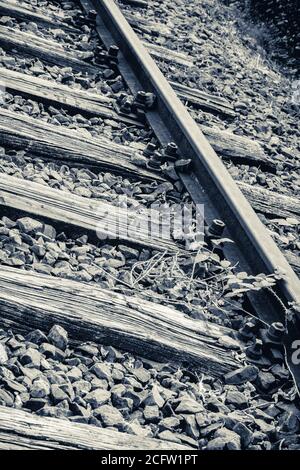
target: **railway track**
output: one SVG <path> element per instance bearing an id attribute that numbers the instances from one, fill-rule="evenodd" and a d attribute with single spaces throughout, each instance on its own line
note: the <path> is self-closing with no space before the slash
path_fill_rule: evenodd
<path id="1" fill-rule="evenodd" d="M 135 448 L 164 449 L 214 448 L 221 438 L 223 448 L 248 448 L 241 424 L 233 419 L 222 432 L 224 416 L 234 410 L 237 402 L 210 392 L 219 381 L 236 388 L 250 382 L 263 401 L 271 391 L 294 381 L 295 389 L 300 383 L 299 365 L 292 359 L 299 336 L 299 280 L 294 271 L 300 268 L 297 256 L 282 254 L 254 211 L 279 217 L 299 218 L 298 199 L 233 181 L 217 154 L 232 162 L 252 162 L 272 172 L 275 164 L 256 141 L 196 123 L 183 103 L 229 118 L 236 112 L 227 100 L 166 80 L 153 60 L 172 62 L 187 68 L 194 66 L 192 57 L 140 40 L 131 27 L 144 31 L 149 25 L 128 12 L 124 15 L 112 0 L 82 0 L 78 2 L 37 2 L 36 8 L 27 2 L 0 1 L 0 29 L 2 101 L 0 119 L 1 164 L 0 168 L 1 240 L 0 293 L 2 341 L 0 402 L 10 407 L 11 424 L 7 419 L 7 408 L 0 406 L 0 445 L 4 448 Z M 196 225 L 195 207 L 204 207 L 205 233 L 189 231 L 171 234 L 162 213 L 153 221 L 153 202 L 169 208 L 178 203 L 189 208 L 189 225 Z M 282 428 L 276 435 L 258 420 L 249 424 L 269 437 L 270 446 L 286 437 Z M 66 379 L 48 378 L 43 386 L 40 372 L 55 368 Z M 214 428 L 200 414 L 224 413 Z M 160 236 L 165 227 L 168 237 Z M 59 425 L 57 419 L 68 418 Z M 91 441 L 84 436 L 94 434 Z M 151 29 L 158 34 L 155 23 Z"/>

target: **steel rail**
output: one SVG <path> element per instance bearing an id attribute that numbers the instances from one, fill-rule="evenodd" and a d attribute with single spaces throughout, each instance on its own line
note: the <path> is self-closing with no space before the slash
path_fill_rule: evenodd
<path id="1" fill-rule="evenodd" d="M 250 300 L 259 317 L 270 323 L 279 320 L 287 325 L 287 334 L 285 338 L 286 357 L 289 368 L 300 393 L 300 365 L 293 362 L 294 341 L 300 339 L 300 316 L 298 310 L 293 311 L 296 322 L 288 320 L 286 313 L 291 304 L 300 305 L 300 282 L 295 273 L 234 181 L 224 165 L 182 103 L 113 0 L 80 0 L 87 9 L 89 4 L 98 12 L 98 32 L 107 47 L 115 41 L 120 50 L 120 70 L 131 91 L 136 92 L 142 89 L 156 94 L 156 117 L 152 111 L 146 114 L 149 123 L 161 143 L 166 144 L 170 136 L 178 146 L 183 158 L 191 158 L 193 163 L 193 175 L 179 175 L 195 203 L 205 203 L 205 219 L 209 222 L 217 215 L 223 219 L 227 227 L 226 231 L 237 244 L 225 249 L 225 255 L 232 262 L 239 263 L 240 268 L 249 268 L 253 274 L 264 273 L 270 274 L 279 269 L 285 277 L 279 282 L 275 292 L 271 290 L 260 293 L 249 294 Z"/>
<path id="2" fill-rule="evenodd" d="M 113 0 L 92 0 L 94 7 L 110 30 L 117 44 L 125 57 L 130 63 L 139 81 L 143 86 L 145 90 L 153 92 L 157 99 L 157 109 L 162 116 L 165 124 L 180 150 L 183 157 L 191 158 L 193 162 L 193 170 L 200 183 L 205 189 L 210 199 L 225 223 L 234 240 L 238 242 L 243 252 L 247 254 L 247 260 L 254 273 L 262 272 L 271 273 L 278 269 L 285 273 L 285 279 L 280 282 L 285 301 L 300 303 L 300 281 L 256 214 L 199 128 L 184 106 L 178 98 L 170 85 L 146 50 L 118 7 Z"/>

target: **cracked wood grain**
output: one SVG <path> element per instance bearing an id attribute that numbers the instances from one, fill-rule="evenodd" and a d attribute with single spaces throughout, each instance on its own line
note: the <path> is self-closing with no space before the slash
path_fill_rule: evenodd
<path id="1" fill-rule="evenodd" d="M 25 332 L 37 328 L 47 332 L 55 324 L 59 324 L 67 330 L 71 339 L 82 341 L 92 341 L 99 344 L 109 344 L 127 351 L 162 362 L 167 361 L 185 362 L 196 369 L 208 372 L 213 376 L 220 377 L 239 366 L 231 351 L 218 343 L 218 338 L 230 335 L 230 329 L 205 321 L 192 319 L 175 309 L 147 301 L 135 296 L 128 296 L 104 289 L 92 284 L 54 277 L 2 266 L 0 270 L 0 288 L 1 326 Z"/>
<path id="2" fill-rule="evenodd" d="M 130 175 L 143 180 L 149 180 L 166 181 L 163 177 L 157 173 L 148 170 L 136 165 L 133 160 L 137 151 L 131 147 L 117 144 L 108 140 L 109 139 L 91 137 L 85 132 L 82 133 L 79 129 L 74 130 L 59 126 L 46 123 L 40 120 L 0 108 L 0 144 L 11 147 L 17 150 L 24 150 L 48 159 L 69 162 L 74 162 L 103 169 L 113 170 L 124 175 Z"/>
<path id="3" fill-rule="evenodd" d="M 157 439 L 141 437 L 117 431 L 79 423 L 73 423 L 67 420 L 55 418 L 37 416 L 21 410 L 0 406 L 0 449 L 11 450 L 120 450 L 189 450 L 191 447 Z"/>

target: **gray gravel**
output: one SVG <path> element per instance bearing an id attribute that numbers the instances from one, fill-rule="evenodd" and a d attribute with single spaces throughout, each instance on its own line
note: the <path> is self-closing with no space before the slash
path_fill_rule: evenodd
<path id="1" fill-rule="evenodd" d="M 40 37 L 54 41 L 57 43 L 62 45 L 65 50 L 71 52 L 76 51 L 78 59 L 89 61 L 94 58 L 93 52 L 95 48 L 101 45 L 98 35 L 89 28 L 84 32 L 75 33 L 67 32 L 63 29 L 58 28 L 48 28 L 44 25 L 42 26 L 35 22 L 31 21 L 25 22 L 9 16 L 2 16 L 0 19 L 0 24 L 6 27 L 12 28 L 16 31 L 21 31 Z"/>
<path id="2" fill-rule="evenodd" d="M 116 205 L 123 206 L 126 202 L 130 208 L 137 207 L 141 205 L 148 207 L 155 203 L 182 204 L 191 202 L 190 198 L 180 182 L 148 183 L 124 177 L 107 172 L 98 172 L 78 167 L 72 167 L 60 162 L 50 162 L 30 155 L 22 151 L 17 151 L 6 149 L 0 146 L 0 172 L 11 176 L 20 178 L 35 182 L 84 197 L 91 198 L 101 201 L 106 201 Z"/>
<path id="3" fill-rule="evenodd" d="M 174 2 L 150 0 L 148 9 L 133 8 L 120 2 L 121 10 L 128 11 L 138 19 L 148 20 L 157 26 L 161 25 L 162 34 L 153 34 L 143 31 L 138 33 L 143 39 L 187 54 L 194 59 L 194 67 L 188 69 L 176 63 L 170 64 L 163 61 L 156 62 L 167 78 L 173 81 L 226 98 L 233 104 L 237 118 L 228 119 L 189 107 L 192 116 L 201 124 L 219 129 L 228 130 L 238 135 L 243 135 L 259 141 L 267 155 L 276 163 L 275 175 L 261 170 L 259 167 L 224 162 L 234 179 L 281 194 L 295 197 L 299 195 L 300 181 L 299 106 L 293 104 L 292 98 L 295 75 L 282 69 L 269 60 L 262 46 L 264 39 L 263 32 L 252 25 L 252 29 L 234 5 L 229 7 L 219 0 L 209 0 L 201 2 L 178 0 Z M 299 255 L 299 224 L 286 218 L 285 226 L 259 215 L 282 250 L 288 249 Z"/>
<path id="4" fill-rule="evenodd" d="M 170 30 L 171 38 L 167 40 L 163 35 L 151 39 L 156 43 L 174 50 L 188 53 L 195 61 L 195 67 L 191 70 L 175 64 L 157 63 L 168 78 L 201 90 L 225 97 L 234 105 L 237 116 L 232 122 L 226 122 L 226 128 L 237 134 L 256 138 L 264 144 L 265 149 L 275 160 L 282 161 L 299 162 L 300 150 L 299 142 L 300 130 L 298 123 L 298 111 L 292 102 L 294 76 L 285 76 L 274 63 L 270 62 L 262 46 L 263 37 L 255 29 L 251 30 L 234 6 L 228 7 L 218 0 L 197 1 L 187 2 L 180 0 L 174 2 L 164 1 L 150 1 L 147 10 L 138 9 L 119 3 L 122 9 L 157 24 L 162 24 Z M 206 113 L 200 112 L 203 117 L 207 116 L 207 125 L 220 125 L 220 121 Z"/>
<path id="5" fill-rule="evenodd" d="M 128 126 L 121 122 L 116 121 L 112 119 L 105 119 L 94 116 L 87 118 L 78 113 L 71 113 L 62 108 L 52 106 L 48 106 L 40 102 L 30 99 L 26 99 L 18 94 L 3 92 L 1 95 L 0 107 L 14 112 L 24 114 L 47 123 L 72 129 L 78 129 L 80 133 L 92 137 L 103 137 L 119 144 L 128 145 L 138 149 L 144 149 L 147 143 L 151 142 L 157 145 L 157 141 L 151 130 L 148 130 L 146 126 L 141 128 L 133 125 Z"/>
<path id="6" fill-rule="evenodd" d="M 33 217 L 9 218 L 4 216 L 0 222 L 0 264 L 84 282 L 96 282 L 100 287 L 125 293 L 129 295 L 135 294 L 157 303 L 175 306 L 192 317 L 206 319 L 231 327 L 233 319 L 236 325 L 238 317 L 231 304 L 224 304 L 224 283 L 229 282 L 233 267 L 227 264 L 223 265 L 217 254 L 204 250 L 198 263 L 189 255 L 172 255 L 149 249 L 137 249 L 120 242 L 117 246 L 108 240 L 95 243 L 89 242 L 87 234 L 79 237 L 59 233 L 53 225 L 44 224 Z"/>
<path id="7" fill-rule="evenodd" d="M 60 67 L 55 65 L 51 65 L 46 62 L 36 58 L 24 57 L 17 53 L 11 53 L 0 48 L 0 65 L 8 69 L 35 76 L 43 79 L 52 80 L 65 84 L 73 88 L 82 89 L 104 94 L 108 96 L 113 96 L 113 91 L 106 79 L 102 78 L 101 74 L 96 76 L 89 74 L 82 76 L 82 73 L 73 71 L 71 67 Z"/>
<path id="8" fill-rule="evenodd" d="M 242 181 L 252 186 L 261 187 L 284 195 L 296 197 L 300 195 L 300 179 L 298 171 L 290 169 L 284 169 L 284 165 L 277 164 L 276 174 L 274 174 L 263 171 L 258 167 L 233 163 L 227 160 L 223 162 L 234 179 Z"/>
<path id="9" fill-rule="evenodd" d="M 146 360 L 118 350 L 110 346 L 103 346 L 92 343 L 69 342 L 67 331 L 55 324 L 47 334 L 38 330 L 32 331 L 25 336 L 13 332 L 0 330 L 0 404 L 25 410 L 43 416 L 50 416 L 100 427 L 109 428 L 139 436 L 148 436 L 185 444 L 197 449 L 223 450 L 262 449 L 281 448 L 299 449 L 300 442 L 298 434 L 300 410 L 285 398 L 281 396 L 275 405 L 257 397 L 256 387 L 261 373 L 255 366 L 247 366 L 225 377 L 225 384 L 202 374 L 198 375 L 173 363 L 163 364 Z"/>
<path id="10" fill-rule="evenodd" d="M 70 0 L 49 0 L 51 1 L 45 0 L 22 0 L 22 3 L 27 4 L 29 7 L 32 6 L 38 7 L 40 11 L 52 12 L 60 14 L 63 10 L 63 13 L 67 16 L 79 10 L 78 3 Z"/>
<path id="11" fill-rule="evenodd" d="M 77 73 L 70 67 L 65 67 L 53 66 L 42 60 L 29 57 L 24 57 L 13 51 L 5 51 L 0 48 L 0 64 L 10 69 L 19 71 L 46 79 L 55 80 L 60 83 L 64 83 L 72 88 L 85 89 L 110 96 L 114 96 L 121 91 L 128 91 L 122 79 L 115 74 L 108 66 L 104 69 L 100 67 L 97 75 Z M 22 31 L 51 40 L 63 46 L 66 51 L 76 52 L 77 58 L 93 64 L 97 64 L 95 53 L 96 49 L 106 50 L 93 26 L 79 25 L 75 22 L 80 32 L 78 33 L 70 33 L 58 28 L 50 28 L 43 26 L 39 26 L 38 23 L 21 21 L 3 15 L 0 19 L 0 24 Z M 81 8 L 75 7 L 73 3 L 65 2 L 55 5 L 42 2 L 36 5 L 43 11 L 42 5 L 46 7 L 45 14 L 52 10 L 63 17 L 64 13 L 68 18 L 76 17 L 77 13 L 82 14 Z M 28 2 L 35 6 L 34 2 Z M 65 8 L 66 12 L 62 12 Z"/>
<path id="12" fill-rule="evenodd" d="M 300 224 L 298 220 L 292 217 L 268 219 L 262 215 L 260 215 L 260 218 L 267 227 L 271 235 L 282 250 L 289 250 L 293 252 L 296 256 L 300 256 Z"/>
<path id="13" fill-rule="evenodd" d="M 69 342 L 67 331 L 56 325 L 47 334 L 34 330 L 25 337 L 15 332 L 0 330 L 0 404 L 26 409 L 43 416 L 52 416 L 138 435 L 155 437 L 189 445 L 197 449 L 300 449 L 299 430 L 300 410 L 291 378 L 283 363 L 282 352 L 279 347 L 278 363 L 270 362 L 266 352 L 256 364 L 248 361 L 245 348 L 253 343 L 253 337 L 240 351 L 235 342 L 235 336 L 250 318 L 243 311 L 244 294 L 232 299 L 230 307 L 223 302 L 224 285 L 232 275 L 230 266 L 224 265 L 219 257 L 204 250 L 204 257 L 197 263 L 127 246 L 123 244 L 91 243 L 86 236 L 72 238 L 58 231 L 54 225 L 47 225 L 31 217 L 12 217 L 0 220 L 0 264 L 7 265 L 85 282 L 96 282 L 99 286 L 131 295 L 135 293 L 158 303 L 172 305 L 193 317 L 207 319 L 232 328 L 232 338 L 227 347 L 234 348 L 241 367 L 220 381 L 203 374 L 199 375 L 175 364 L 161 364 L 142 359 L 107 346 Z M 293 162 L 297 160 L 300 149 L 296 139 L 300 135 L 295 125 L 294 112 L 286 98 L 286 79 L 268 68 L 269 64 L 257 61 L 258 45 L 248 38 L 242 39 L 233 31 L 236 26 L 232 11 L 215 0 L 187 3 L 177 0 L 171 6 L 165 2 L 153 2 L 145 14 L 157 22 L 163 20 L 176 34 L 176 40 L 155 42 L 202 57 L 189 76 L 183 68 L 160 64 L 169 78 L 225 96 L 235 102 L 238 118 L 223 125 L 239 134 L 258 136 L 267 151 L 279 162 L 278 173 L 270 176 L 264 181 L 259 170 L 242 166 L 229 166 L 236 178 L 277 190 L 281 187 L 282 176 L 286 176 L 285 193 L 295 195 L 300 191 L 297 171 L 288 173 L 280 165 L 283 158 Z M 145 203 L 182 200 L 181 187 L 161 187 L 137 184 L 127 179 L 47 162 L 16 152 L 1 149 L 1 172 L 34 181 L 83 196 L 115 201 L 120 194 Z M 138 141 L 140 136 L 129 130 L 101 121 L 96 123 L 64 113 L 42 109 L 39 104 L 28 100 L 17 103 L 14 98 L 10 105 L 20 107 L 17 111 L 28 113 L 57 124 L 85 128 L 94 135 L 101 132 L 118 142 Z M 13 57 L 0 51 L 0 62 L 16 71 L 21 66 L 25 72 L 60 81 L 64 75 L 73 71 L 48 66 L 38 61 Z M 299 252 L 297 225 L 266 221 L 279 237 L 281 246 Z M 83 86 L 82 77 L 72 74 L 72 86 L 97 89 L 113 97 L 115 92 L 107 80 L 89 77 Z M 77 9 L 72 2 L 64 1 L 60 5 L 44 0 L 29 0 L 30 4 L 58 11 L 61 7 L 69 13 Z M 268 86 L 274 92 L 272 106 L 267 112 L 272 115 L 272 132 L 265 128 L 266 101 L 271 93 L 265 91 Z M 235 56 L 236 46 L 228 47 L 234 37 L 242 54 Z M 210 117 L 207 125 L 217 125 L 220 118 Z M 253 322 L 258 336 L 262 323 Z M 245 42 L 255 56 L 246 51 Z M 195 266 L 198 275 L 193 280 Z M 199 118 L 205 120 L 205 112 Z"/>

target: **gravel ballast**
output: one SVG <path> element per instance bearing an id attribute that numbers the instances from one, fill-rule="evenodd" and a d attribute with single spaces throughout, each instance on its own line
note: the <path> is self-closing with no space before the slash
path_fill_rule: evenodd
<path id="1" fill-rule="evenodd" d="M 150 0 L 147 9 L 133 8 L 120 2 L 119 6 L 125 13 L 129 12 L 137 20 L 148 21 L 155 26 L 156 33 L 152 34 L 150 25 L 147 33 L 145 26 L 136 32 L 145 41 L 154 42 L 167 48 L 188 54 L 194 61 L 194 67 L 188 69 L 176 63 L 172 64 L 162 61 L 157 61 L 158 65 L 167 78 L 178 83 L 226 98 L 233 105 L 236 115 L 234 119 L 217 116 L 189 106 L 192 116 L 201 124 L 218 129 L 226 130 L 258 141 L 275 164 L 275 168 L 273 173 L 261 169 L 259 163 L 254 166 L 223 160 L 234 180 L 245 182 L 250 185 L 267 189 L 273 192 L 295 197 L 299 195 L 300 182 L 299 165 L 300 150 L 299 105 L 294 101 L 296 77 L 295 69 L 281 67 L 271 60 L 263 47 L 266 31 L 259 29 L 257 25 L 249 24 L 247 16 L 242 14 L 235 3 L 210 0 L 201 2 L 178 0 L 174 2 Z M 284 220 L 277 221 L 259 214 L 274 239 L 282 250 L 292 250 L 295 255 L 299 255 L 299 222 L 296 218 L 291 221 L 288 217 Z M 161 28 L 162 34 L 156 32 Z"/>
<path id="2" fill-rule="evenodd" d="M 207 320 L 231 329 L 229 335 L 217 339 L 240 363 L 238 368 L 220 379 L 199 372 L 187 364 L 154 362 L 110 346 L 91 342 L 81 343 L 70 338 L 67 330 L 56 324 L 48 331 L 13 331 L 0 324 L 0 404 L 32 413 L 119 431 L 142 437 L 152 437 L 205 450 L 242 450 L 300 449 L 300 402 L 291 374 L 286 365 L 283 344 L 270 339 L 270 329 L 247 310 L 246 293 L 275 286 L 282 274 L 250 276 L 234 267 L 224 258 L 223 246 L 232 240 L 211 237 L 207 231 L 204 239 L 197 245 L 190 233 L 182 233 L 178 240 L 179 249 L 186 243 L 195 248 L 190 252 L 170 254 L 127 244 L 118 240 L 101 240 L 77 233 L 75 228 L 64 226 L 65 233 L 57 221 L 47 222 L 27 214 L 20 215 L 6 207 L 0 218 L 0 265 L 26 270 L 98 286 L 104 289 L 142 297 L 158 304 L 172 306 L 195 320 Z M 218 0 L 191 1 L 177 0 L 173 2 L 149 0 L 149 9 L 141 10 L 120 3 L 120 7 L 157 24 L 164 23 L 164 34 L 153 36 L 145 31 L 139 35 L 145 40 L 181 52 L 194 59 L 194 67 L 188 70 L 181 65 L 158 61 L 159 66 L 169 79 L 228 99 L 234 106 L 236 118 L 226 119 L 190 107 L 192 115 L 205 125 L 227 130 L 259 140 L 268 156 L 277 164 L 273 174 L 263 172 L 260 168 L 225 162 L 234 179 L 294 197 L 299 194 L 300 132 L 296 108 L 291 99 L 292 75 L 286 76 L 268 60 L 259 41 L 237 16 L 236 6 L 227 6 Z M 174 203 L 191 203 L 172 165 L 162 172 L 169 180 L 164 183 L 147 183 L 124 177 L 41 159 L 29 153 L 0 147 L 0 172 L 84 197 L 132 208 L 160 203 L 163 209 Z M 147 128 L 129 127 L 115 121 L 81 116 L 4 92 L 2 106 L 14 112 L 23 113 L 56 125 L 74 129 L 91 137 L 99 137 L 143 151 L 143 144 L 157 141 Z M 115 98 L 127 87 L 120 78 L 107 75 L 85 76 L 30 58 L 26 59 L 0 49 L 0 63 L 6 67 Z M 73 36 L 58 31 L 50 32 L 30 23 L 23 23 L 7 18 L 1 24 L 60 41 L 68 49 L 92 54 L 99 42 L 92 31 L 85 30 L 75 45 Z M 299 255 L 299 221 L 291 218 L 272 219 L 259 215 L 280 247 Z M 37 6 L 40 11 L 62 13 L 72 17 L 78 10 L 78 3 L 70 1 L 24 0 L 25 4 Z"/>
<path id="3" fill-rule="evenodd" d="M 244 135 L 262 142 L 266 151 L 278 162 L 294 162 L 299 164 L 299 133 L 298 116 L 299 106 L 293 104 L 293 82 L 296 76 L 291 72 L 287 76 L 273 63 L 269 61 L 261 43 L 261 37 L 252 30 L 234 5 L 228 7 L 220 0 L 208 0 L 203 2 L 178 0 L 172 2 L 164 1 L 160 2 L 150 1 L 147 9 L 132 8 L 121 3 L 119 5 L 124 12 L 128 11 L 136 17 L 169 28 L 171 38 L 160 36 L 155 38 L 156 43 L 168 48 L 187 53 L 194 58 L 195 66 L 190 70 L 176 64 L 157 62 L 168 79 L 203 91 L 224 97 L 233 104 L 237 115 L 232 122 L 222 119 L 226 124 L 226 128 L 239 135 Z M 207 125 L 219 125 L 221 120 L 213 122 L 216 118 L 202 111 L 203 118 L 207 114 Z M 140 33 L 146 40 L 151 34 L 151 30 L 148 34 Z"/>
<path id="4" fill-rule="evenodd" d="M 44 223 L 38 219 L 26 216 L 20 218 L 3 216 L 0 222 L 0 264 L 26 270 L 31 270 L 52 276 L 86 282 L 96 282 L 100 287 L 129 294 L 135 294 L 154 302 L 173 306 L 193 317 L 207 319 L 226 326 L 241 325 L 242 317 L 237 314 L 242 309 L 244 292 L 251 286 L 256 290 L 260 285 L 271 286 L 277 281 L 274 276 L 258 278 L 249 276 L 244 272 L 238 279 L 233 273 L 233 267 L 229 262 L 222 260 L 217 253 L 206 248 L 199 254 L 191 252 L 173 254 L 146 248 L 132 247 L 115 239 L 111 240 L 90 241 L 87 235 L 76 236 L 71 228 L 69 233 L 60 232 L 58 227 Z M 232 304 L 231 296 L 237 297 L 237 301 Z"/>
<path id="5" fill-rule="evenodd" d="M 154 437 L 172 442 L 183 443 L 196 449 L 221 450 L 251 449 L 255 450 L 277 448 L 280 442 L 281 448 L 296 449 L 300 443 L 298 435 L 300 410 L 283 396 L 275 403 L 257 397 L 256 384 L 263 382 L 267 388 L 276 379 L 270 374 L 259 372 L 256 366 L 249 365 L 226 376 L 224 383 L 202 374 L 201 376 L 173 363 L 163 364 L 143 359 L 107 346 L 91 343 L 73 343 L 69 341 L 67 331 L 55 324 L 49 332 L 31 331 L 25 336 L 9 331 L 0 330 L 0 404 L 25 410 L 43 416 L 50 416 L 100 427 L 110 428 L 135 435 Z M 278 369 L 277 376 L 284 376 L 284 371 Z"/>

